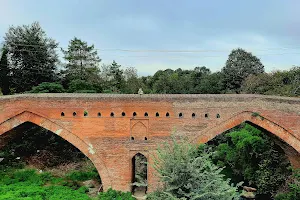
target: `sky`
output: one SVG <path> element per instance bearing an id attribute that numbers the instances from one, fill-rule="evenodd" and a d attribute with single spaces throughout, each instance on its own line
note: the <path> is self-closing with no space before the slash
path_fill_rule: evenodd
<path id="1" fill-rule="evenodd" d="M 76 36 L 90 44 L 94 44 L 103 63 L 108 64 L 114 60 L 125 67 L 135 67 L 140 75 L 150 75 L 161 69 L 192 69 L 197 66 L 206 66 L 214 72 L 220 70 L 224 66 L 230 52 L 235 48 L 243 48 L 260 58 L 267 72 L 278 70 L 285 70 L 300 64 L 300 19 L 299 15 L 300 1 L 294 0 L 206 0 L 97 0 L 0 0 L 0 42 L 2 42 L 5 34 L 9 27 L 28 24 L 38 21 L 48 36 L 56 40 L 61 48 L 67 48 L 69 41 Z"/>

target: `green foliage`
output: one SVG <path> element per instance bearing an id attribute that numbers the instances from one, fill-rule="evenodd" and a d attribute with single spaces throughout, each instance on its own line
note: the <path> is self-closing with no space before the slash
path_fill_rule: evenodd
<path id="1" fill-rule="evenodd" d="M 276 195 L 275 200 L 293 200 L 300 199 L 300 170 L 298 169 L 293 171 L 292 180 L 289 184 L 288 182 L 288 191 L 284 193 L 278 193 L 280 194 Z"/>
<path id="2" fill-rule="evenodd" d="M 148 199 L 193 199 L 204 200 L 208 199 L 223 200 L 238 199 L 239 195 L 237 192 L 237 187 L 231 186 L 229 183 L 230 179 L 224 180 L 224 175 L 221 174 L 222 169 L 213 164 L 210 159 L 210 155 L 203 151 L 200 154 L 196 145 L 192 145 L 187 141 L 182 139 L 178 142 L 175 138 L 170 142 L 166 142 L 163 146 L 158 149 L 158 154 L 154 157 L 155 161 L 154 167 L 158 173 L 164 186 L 161 191 L 149 195 Z"/>
<path id="3" fill-rule="evenodd" d="M 94 83 L 87 81 L 78 79 L 74 79 L 76 80 L 72 80 L 69 84 L 69 87 L 68 92 L 75 93 L 94 93 L 101 92 L 101 90 L 102 90 L 100 86 Z"/>
<path id="4" fill-rule="evenodd" d="M 98 195 L 99 200 L 135 200 L 134 196 L 133 198 L 130 192 L 124 192 L 113 190 L 111 188 L 109 189 L 105 192 L 99 194 L 99 197 Z"/>
<path id="5" fill-rule="evenodd" d="M 272 139 L 265 133 L 248 124 L 244 124 L 241 128 L 235 130 L 225 135 L 221 135 L 212 141 L 214 154 L 213 155 L 213 159 L 216 164 L 221 167 L 225 167 L 223 172 L 228 177 L 233 177 L 233 180 L 239 181 L 243 180 L 251 186 L 258 188 L 258 194 L 267 194 L 274 195 L 290 174 L 288 169 L 290 165 L 288 160 L 281 148 L 275 143 L 274 139 Z"/>
<path id="6" fill-rule="evenodd" d="M 264 72 L 264 67 L 263 65 L 257 57 L 246 51 L 240 48 L 232 50 L 232 51 L 229 56 L 225 66 L 223 67 L 222 72 L 224 75 L 224 82 L 228 91 L 233 91 L 237 93 L 240 93 L 242 85 L 247 77 L 252 74 L 256 75 Z"/>
<path id="7" fill-rule="evenodd" d="M 93 179 L 97 179 L 99 175 L 98 175 L 97 171 L 80 171 L 76 170 L 78 171 L 74 171 L 67 174 L 66 176 L 69 180 L 76 181 L 84 181 Z"/>
<path id="8" fill-rule="evenodd" d="M 246 93 L 264 94 L 269 95 L 295 96 L 298 96 L 300 93 L 300 67 L 295 67 L 288 71 L 276 71 L 268 74 L 266 73 L 255 75 L 249 76 L 244 83 L 243 88 L 243 92 Z"/>
<path id="9" fill-rule="evenodd" d="M 7 48 L 5 47 L 3 47 L 1 51 L 0 58 L 0 87 L 3 94 L 4 95 L 8 95 L 10 92 L 10 74 L 9 76 L 10 70 L 8 64 L 7 56 L 8 54 L 9 53 Z"/>
<path id="10" fill-rule="evenodd" d="M 46 34 L 41 27 L 38 22 L 35 22 L 30 25 L 16 26 L 18 27 L 11 26 L 5 36 L 5 46 L 8 50 L 10 57 L 9 56 L 10 62 L 9 68 L 10 80 L 10 87 L 14 88 L 17 93 L 28 91 L 33 87 L 43 82 L 55 82 L 58 78 L 55 72 L 56 68 L 56 65 L 58 61 L 58 57 L 55 50 L 58 45 L 52 38 L 48 38 Z"/>
<path id="11" fill-rule="evenodd" d="M 48 173 L 44 173 L 38 174 L 35 170 L 31 169 L 26 169 L 22 170 L 16 170 L 9 173 L 2 173 L 0 177 L 0 200 L 30 199 L 39 200 L 45 200 L 43 199 L 52 200 L 70 199 L 79 200 L 91 200 L 86 193 L 87 191 L 85 187 L 79 187 L 75 189 L 69 188 L 69 187 L 57 184 L 51 185 L 50 181 L 55 178 Z"/>
<path id="12" fill-rule="evenodd" d="M 98 57 L 97 52 L 94 48 L 94 45 L 89 46 L 87 43 L 78 38 L 74 37 L 75 38 L 70 41 L 67 51 L 62 49 L 62 51 L 64 55 L 64 59 L 67 60 L 66 70 L 63 72 L 68 82 L 72 80 L 76 80 L 77 79 L 92 82 L 96 81 L 98 78 L 98 74 L 100 71 L 98 67 L 99 63 L 100 63 L 101 59 Z"/>
<path id="13" fill-rule="evenodd" d="M 63 93 L 65 91 L 62 85 L 58 83 L 54 83 L 44 82 L 42 83 L 37 86 L 32 87 L 32 90 L 28 91 L 31 93 Z"/>

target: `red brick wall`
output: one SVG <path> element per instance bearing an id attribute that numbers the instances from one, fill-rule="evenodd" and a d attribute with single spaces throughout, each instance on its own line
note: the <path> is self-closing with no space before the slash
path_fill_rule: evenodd
<path id="1" fill-rule="evenodd" d="M 171 133 L 187 136 L 194 142 L 206 142 L 221 133 L 245 121 L 253 123 L 271 132 L 293 148 L 285 148 L 295 166 L 300 167 L 297 151 L 300 152 L 300 122 L 300 99 L 294 98 L 253 95 L 131 95 L 71 94 L 41 94 L 37 95 L 20 95 L 0 97 L 0 135 L 16 126 L 28 121 L 48 129 L 64 138 L 75 146 L 91 159 L 97 168 L 103 181 L 104 189 L 111 187 L 118 190 L 131 191 L 132 169 L 132 157 L 137 153 L 141 153 L 147 157 L 149 162 L 153 162 L 153 158 L 157 144 L 169 138 Z M 149 163 L 148 172 L 149 192 L 156 188 L 158 179 L 153 169 Z M 261 116 L 253 116 L 252 112 L 257 112 Z M 87 111 L 88 115 L 84 117 L 84 111 Z M 148 112 L 148 118 L 143 115 Z M 293 153 L 289 149 L 296 149 Z M 178 117 L 181 112 L 183 117 Z M 216 118 L 218 113 L 221 118 Z M 60 116 L 63 111 L 64 116 Z M 72 116 L 75 111 L 76 116 Z M 135 111 L 136 116 L 132 116 Z M 165 113 L 169 113 L 168 118 Z"/>

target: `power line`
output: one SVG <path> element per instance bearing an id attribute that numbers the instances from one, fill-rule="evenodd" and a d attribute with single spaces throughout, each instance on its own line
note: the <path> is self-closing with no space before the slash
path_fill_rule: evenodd
<path id="1" fill-rule="evenodd" d="M 113 56 L 117 58 L 156 58 L 154 57 L 161 58 L 159 57 L 166 58 L 178 58 L 182 57 L 189 58 L 208 58 L 223 57 L 226 55 L 200 55 L 202 56 L 194 55 L 170 55 L 172 56 L 168 55 L 147 55 L 112 55 L 106 54 L 106 56 Z M 290 52 L 286 53 L 279 53 L 261 54 L 257 54 L 254 56 L 264 56 L 281 55 L 291 55 L 300 54 L 300 52 Z M 30 52 L 34 53 L 43 52 L 45 51 L 39 50 L 27 50 L 23 49 L 25 50 L 14 50 L 11 52 Z"/>
<path id="2" fill-rule="evenodd" d="M 216 52 L 227 52 L 232 50 L 233 49 L 223 50 L 203 49 L 201 50 L 191 50 L 177 49 L 173 50 L 163 49 L 123 49 L 119 48 L 111 49 L 99 49 L 95 48 L 94 50 L 103 51 L 113 51 L 130 52 L 141 53 L 139 52 L 152 53 L 197 53 Z M 268 51 L 283 50 L 287 50 L 300 48 L 300 46 L 292 46 L 288 47 L 281 47 L 273 48 L 257 49 L 253 49 L 251 50 L 258 51 Z M 8 44 L 12 46 L 37 47 L 45 47 L 41 45 L 25 44 L 21 44 L 11 43 L 13 44 Z M 67 50 L 67 48 L 57 47 L 51 49 L 60 49 Z"/>

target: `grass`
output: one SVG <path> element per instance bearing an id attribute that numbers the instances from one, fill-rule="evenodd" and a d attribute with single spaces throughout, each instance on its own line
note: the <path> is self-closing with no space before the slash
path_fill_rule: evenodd
<path id="1" fill-rule="evenodd" d="M 126 193 L 110 189 L 106 192 L 101 193 L 95 197 L 91 197 L 86 193 L 90 190 L 87 187 L 83 186 L 82 182 L 88 180 L 99 180 L 98 173 L 94 169 L 89 171 L 84 171 L 74 170 L 70 172 L 63 176 L 55 176 L 50 172 L 39 172 L 35 169 L 29 168 L 22 169 L 16 168 L 8 168 L 10 167 L 0 170 L 0 200 L 94 200 L 98 199 L 105 200 L 109 200 L 113 199 L 120 200 L 134 200 L 130 192 L 126 192 Z"/>
<path id="2" fill-rule="evenodd" d="M 15 170 L 11 169 L 7 171 L 0 173 L 0 200 L 20 200 L 18 199 L 26 200 L 62 200 L 66 199 L 79 200 L 88 200 L 92 199 L 85 193 L 89 190 L 86 187 L 82 186 L 77 182 L 76 177 L 80 177 L 81 181 L 86 179 L 82 177 L 91 178 L 89 177 L 80 175 L 77 171 L 76 176 L 73 176 L 73 181 L 67 177 L 54 177 L 51 173 L 47 172 L 38 173 L 35 169 L 17 169 Z M 84 171 L 83 174 L 87 174 Z"/>

